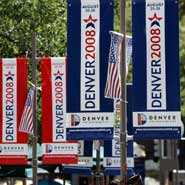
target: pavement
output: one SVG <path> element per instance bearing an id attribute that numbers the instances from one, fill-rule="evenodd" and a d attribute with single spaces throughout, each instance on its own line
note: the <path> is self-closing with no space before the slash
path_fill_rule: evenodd
<path id="1" fill-rule="evenodd" d="M 4 179 L 0 179 L 0 185 L 23 185 L 23 181 L 19 180 L 17 180 L 14 182 L 10 182 L 10 179 L 9 181 Z M 60 184 L 63 185 L 63 180 L 59 179 L 55 179 L 56 184 Z M 26 185 L 32 185 L 32 180 L 26 180 Z M 65 183 L 65 185 L 71 185 L 71 182 L 70 184 L 67 180 Z M 43 184 L 42 182 L 41 184 Z"/>
<path id="2" fill-rule="evenodd" d="M 156 179 L 149 177 L 145 177 L 145 185 L 160 185 L 159 181 L 156 180 Z M 9 184 L 4 180 L 0 179 L 0 185 L 10 185 L 10 182 Z M 22 181 L 18 180 L 17 180 L 14 185 L 23 185 Z M 31 180 L 27 180 L 26 183 L 26 185 L 31 185 L 32 183 L 32 181 Z M 69 185 L 71 184 L 67 184 L 65 185 Z M 61 180 L 60 183 L 62 184 Z M 57 181 L 58 183 L 58 180 Z"/>
<path id="3" fill-rule="evenodd" d="M 160 182 L 153 178 L 147 177 L 145 177 L 145 185 L 160 185 Z"/>

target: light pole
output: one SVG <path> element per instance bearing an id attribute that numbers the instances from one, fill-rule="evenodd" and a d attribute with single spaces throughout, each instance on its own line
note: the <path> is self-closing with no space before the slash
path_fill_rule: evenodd
<path id="1" fill-rule="evenodd" d="M 122 45 L 120 62 L 120 66 L 121 84 L 121 89 L 122 95 L 120 103 L 120 150 L 121 148 L 120 165 L 121 172 L 120 181 L 120 185 L 126 185 L 127 169 L 127 165 L 126 161 L 127 155 L 127 150 L 126 145 L 127 145 L 126 141 L 127 131 L 127 120 L 126 116 L 127 110 L 127 105 L 126 98 L 127 100 L 126 89 L 126 0 L 120 0 L 120 32 L 124 35 Z"/>

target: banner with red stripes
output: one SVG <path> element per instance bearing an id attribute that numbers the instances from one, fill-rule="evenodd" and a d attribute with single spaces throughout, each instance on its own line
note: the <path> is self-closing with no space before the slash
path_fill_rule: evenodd
<path id="1" fill-rule="evenodd" d="M 41 58 L 41 66 L 42 88 L 42 143 L 43 163 L 48 164 L 57 164 L 61 163 L 70 164 L 77 164 L 78 145 L 76 141 L 74 143 L 73 141 L 67 142 L 66 139 L 66 58 Z"/>
<path id="2" fill-rule="evenodd" d="M 27 95 L 27 59 L 23 58 L 4 58 L 0 60 L 0 133 L 1 131 L 0 138 L 0 164 L 26 164 L 27 162 L 28 149 L 27 140 L 27 134 L 18 131 L 19 126 L 23 110 Z"/>

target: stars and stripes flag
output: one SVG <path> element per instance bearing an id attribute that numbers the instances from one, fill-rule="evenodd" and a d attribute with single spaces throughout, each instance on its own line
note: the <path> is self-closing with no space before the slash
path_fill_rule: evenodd
<path id="1" fill-rule="evenodd" d="M 26 101 L 22 115 L 20 124 L 19 129 L 19 131 L 24 132 L 31 134 L 33 134 L 33 105 L 35 93 L 35 88 L 36 87 L 32 86 L 29 91 Z"/>
<path id="2" fill-rule="evenodd" d="M 106 85 L 105 88 L 105 97 L 110 98 L 117 99 L 121 99 L 121 84 L 120 67 L 120 63 L 121 49 L 123 38 L 124 35 L 113 31 L 110 31 L 111 37 L 111 42 L 109 54 L 108 68 Z M 126 74 L 128 71 L 128 66 L 130 59 L 132 51 L 132 37 L 128 36 L 126 36 Z"/>

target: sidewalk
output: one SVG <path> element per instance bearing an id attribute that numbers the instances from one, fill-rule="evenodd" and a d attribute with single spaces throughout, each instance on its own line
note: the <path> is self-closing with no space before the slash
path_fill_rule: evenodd
<path id="1" fill-rule="evenodd" d="M 145 185 L 160 185 L 160 182 L 153 178 L 147 177 L 145 177 Z"/>
<path id="2" fill-rule="evenodd" d="M 0 185 L 13 185 L 11 184 L 18 185 L 23 185 L 23 181 L 19 180 L 16 180 L 14 183 L 12 179 L 12 181 L 9 179 L 0 179 Z M 26 185 L 31 185 L 32 183 L 32 181 L 30 180 L 26 180 Z"/>

